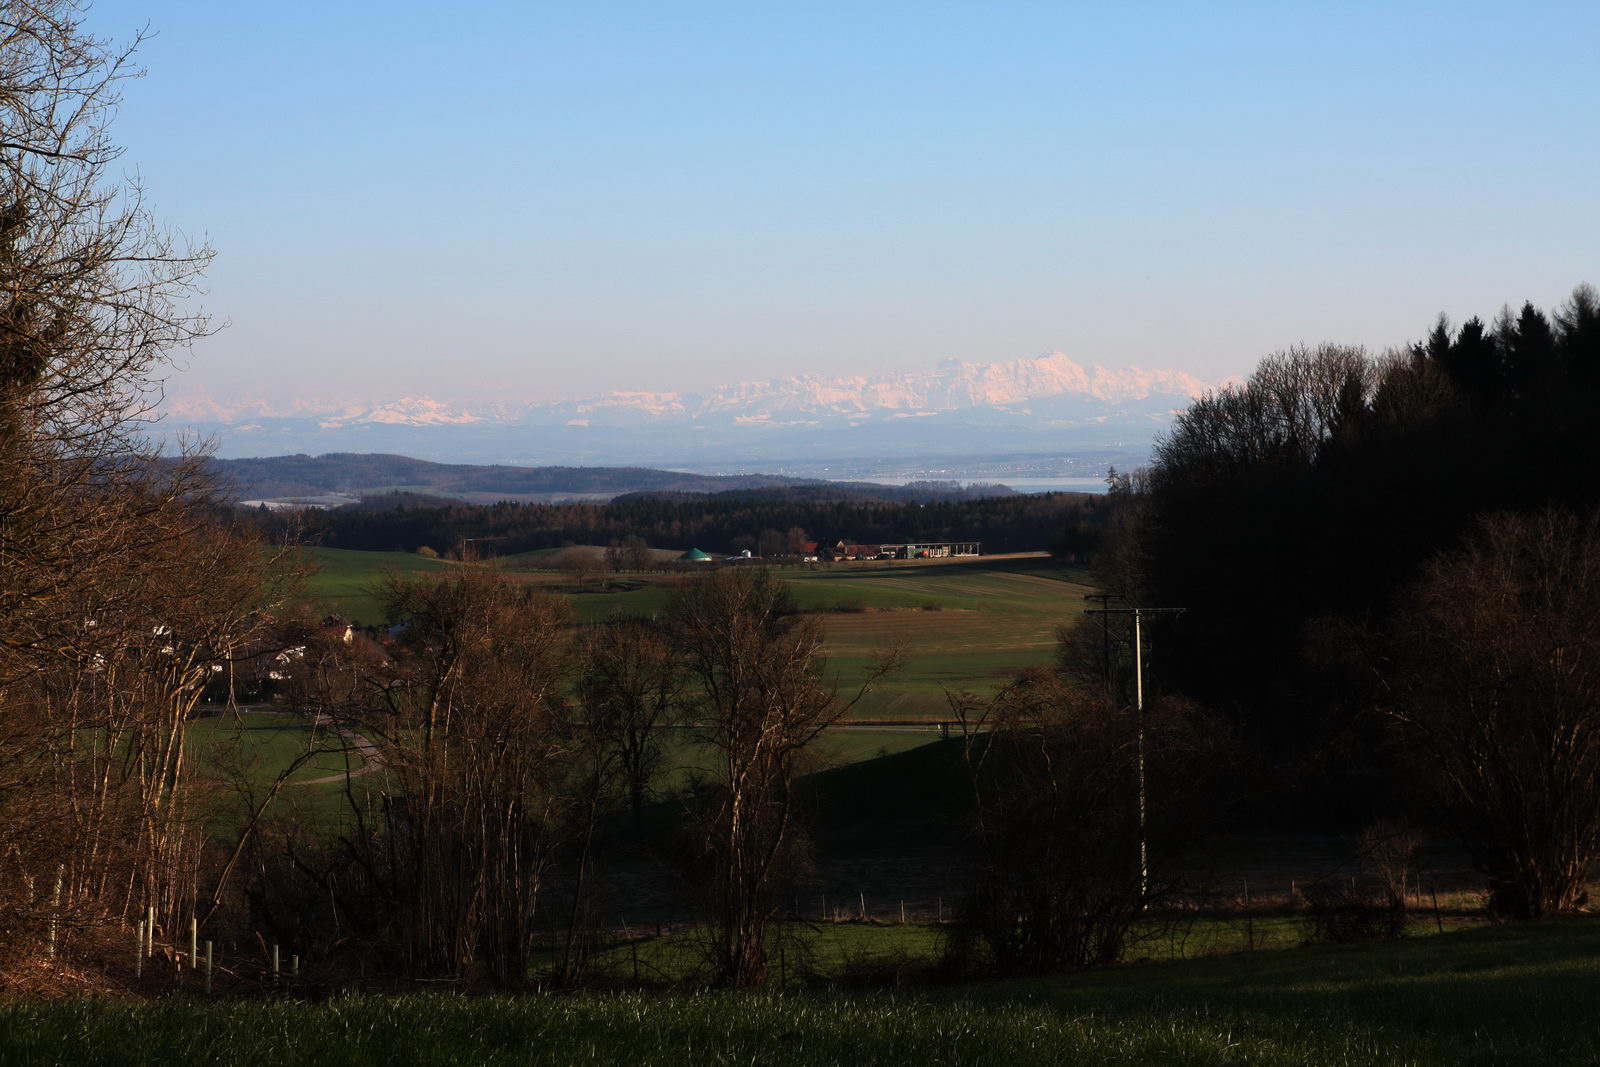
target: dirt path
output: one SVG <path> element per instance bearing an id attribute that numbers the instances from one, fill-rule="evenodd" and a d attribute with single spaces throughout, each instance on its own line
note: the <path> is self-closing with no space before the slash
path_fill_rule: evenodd
<path id="1" fill-rule="evenodd" d="M 373 743 L 363 735 L 354 731 L 334 727 L 347 745 L 356 751 L 363 761 L 362 766 L 342 772 L 305 780 L 287 782 L 288 786 L 308 786 L 334 783 L 371 773 L 384 765 L 381 753 Z M 235 710 L 239 715 L 260 714 L 283 715 L 288 713 L 283 708 L 270 705 L 240 705 Z"/>
<path id="2" fill-rule="evenodd" d="M 384 766 L 381 754 L 373 743 L 364 736 L 356 732 L 338 729 L 340 736 L 362 757 L 363 763 L 361 767 L 317 778 L 287 783 L 292 786 L 309 786 L 335 783 L 370 773 Z"/>

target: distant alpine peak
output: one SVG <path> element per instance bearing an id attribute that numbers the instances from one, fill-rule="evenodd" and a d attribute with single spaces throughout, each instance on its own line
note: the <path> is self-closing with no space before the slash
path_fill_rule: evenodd
<path id="1" fill-rule="evenodd" d="M 835 376 L 812 374 L 762 381 L 743 381 L 717 386 L 702 393 L 618 391 L 586 399 L 516 407 L 505 403 L 465 406 L 414 395 L 380 403 L 303 397 L 282 405 L 255 399 L 226 403 L 196 394 L 172 399 L 165 407 L 170 416 L 195 421 L 237 423 L 259 418 L 292 417 L 313 419 L 324 429 L 374 425 L 411 426 L 462 426 L 474 423 L 509 421 L 542 413 L 581 416 L 607 411 L 631 411 L 648 418 L 685 419 L 715 416 L 760 420 L 788 415 L 931 413 L 981 407 L 1006 407 L 1054 396 L 1079 395 L 1112 404 L 1154 397 L 1194 398 L 1222 383 L 1203 381 L 1181 370 L 1152 370 L 1134 366 L 1117 369 L 1096 364 L 1087 368 L 1057 350 L 1034 357 L 991 364 L 945 359 L 923 369 L 882 376 Z M 580 417 L 568 420 L 581 426 L 588 421 Z"/>
<path id="2" fill-rule="evenodd" d="M 423 426 L 458 425 L 484 421 L 486 416 L 452 408 L 439 401 L 422 397 L 404 397 L 397 400 L 370 408 L 332 414 L 320 421 L 322 428 L 368 423 Z"/>
<path id="3" fill-rule="evenodd" d="M 1185 372 L 1131 367 L 1118 370 L 1096 365 L 1088 369 L 1057 350 L 1034 358 L 995 363 L 943 360 L 928 369 L 881 377 L 837 377 L 810 375 L 765 382 L 744 382 L 713 389 L 702 399 L 707 412 L 743 408 L 762 403 L 774 410 L 917 410 L 946 411 L 969 407 L 1011 405 L 1062 394 L 1080 394 L 1111 403 L 1157 395 L 1195 397 L 1215 386 Z"/>

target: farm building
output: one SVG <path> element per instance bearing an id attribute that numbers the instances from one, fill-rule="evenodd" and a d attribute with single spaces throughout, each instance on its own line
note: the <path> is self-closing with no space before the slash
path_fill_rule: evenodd
<path id="1" fill-rule="evenodd" d="M 857 544 L 841 541 L 832 547 L 833 558 L 849 560 L 888 559 L 921 559 L 944 558 L 956 556 L 976 556 L 981 554 L 981 542 L 927 542 L 892 544 Z"/>
<path id="2" fill-rule="evenodd" d="M 956 556 L 976 556 L 981 554 L 981 546 L 979 542 L 938 542 L 910 543 L 902 545 L 886 545 L 881 547 L 887 550 L 894 550 L 897 554 L 895 558 L 906 559 L 929 558 L 944 558 Z"/>

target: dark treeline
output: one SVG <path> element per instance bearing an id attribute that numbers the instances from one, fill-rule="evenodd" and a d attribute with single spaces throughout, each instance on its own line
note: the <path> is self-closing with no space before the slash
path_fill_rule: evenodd
<path id="1" fill-rule="evenodd" d="M 1600 504 L 1595 413 L 1600 407 L 1600 299 L 1585 285 L 1550 315 L 1530 305 L 1502 311 L 1491 325 L 1475 317 L 1456 327 L 1441 317 L 1423 342 L 1379 358 L 1336 345 L 1292 350 L 1266 359 L 1244 386 L 1205 397 L 1184 414 L 1158 446 L 1150 469 L 1122 483 L 1127 533 L 1101 563 L 1110 583 L 1149 604 L 1186 607 L 1187 616 L 1158 630 L 1152 655 L 1164 683 L 1230 715 L 1251 749 L 1253 771 L 1301 805 L 1270 804 L 1273 811 L 1349 815 L 1397 801 L 1396 764 L 1384 758 L 1382 719 L 1370 711 L 1387 692 L 1375 648 L 1431 559 L 1461 546 L 1487 515 L 1506 512 L 1528 515 L 1552 508 L 1583 514 Z"/>
<path id="2" fill-rule="evenodd" d="M 603 503 L 472 505 L 396 494 L 337 509 L 307 511 L 290 516 L 257 511 L 252 520 L 264 533 L 279 536 L 290 531 L 329 548 L 414 551 L 424 545 L 440 552 L 452 552 L 464 538 L 497 537 L 500 554 L 577 544 L 607 544 L 637 537 L 654 547 L 727 551 L 761 547 L 764 534 L 803 531 L 809 541 L 874 543 L 913 540 L 978 540 L 989 553 L 1045 549 L 1065 543 L 1076 554 L 1093 553 L 1105 499 L 1087 494 L 1022 494 L 949 500 L 884 500 L 849 491 L 820 497 L 814 490 L 779 489 L 721 494 L 634 494 Z"/>

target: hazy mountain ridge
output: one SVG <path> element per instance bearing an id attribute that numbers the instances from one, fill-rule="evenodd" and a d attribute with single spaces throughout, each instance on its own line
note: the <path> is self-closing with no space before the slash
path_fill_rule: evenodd
<path id="1" fill-rule="evenodd" d="M 505 401 L 462 405 L 414 395 L 372 405 L 302 398 L 282 406 L 257 399 L 228 403 L 205 397 L 175 398 L 167 404 L 163 433 L 193 429 L 216 438 L 220 454 L 238 456 L 298 452 L 401 452 L 440 460 L 543 464 L 679 466 L 779 465 L 806 460 L 861 457 L 903 458 L 1008 452 L 1039 454 L 1111 448 L 1142 452 L 1175 412 L 1215 385 L 1182 371 L 1083 366 L 1059 352 L 997 364 L 946 361 L 926 369 L 878 376 L 803 375 L 775 380 L 735 382 L 699 393 L 619 391 L 592 398 L 529 405 Z"/>
<path id="2" fill-rule="evenodd" d="M 282 405 L 256 399 L 228 403 L 201 396 L 173 398 L 166 407 L 172 416 L 227 424 L 259 418 L 316 418 L 328 427 L 365 423 L 400 425 L 453 425 L 592 413 L 610 409 L 627 409 L 658 418 L 694 418 L 716 415 L 769 416 L 782 412 L 837 415 L 878 411 L 950 411 L 968 407 L 1012 405 L 1043 397 L 1077 394 L 1111 403 L 1160 395 L 1193 397 L 1214 386 L 1180 370 L 1085 368 L 1058 351 L 1035 358 L 988 364 L 947 360 L 932 369 L 879 377 L 806 375 L 763 381 L 744 381 L 716 387 L 704 393 L 619 391 L 585 399 L 516 406 L 498 404 L 469 409 L 424 397 L 407 397 L 371 406 L 306 399 Z"/>
<path id="3" fill-rule="evenodd" d="M 767 475 L 704 475 L 637 467 L 593 467 L 442 464 L 399 455 L 335 453 L 316 456 L 292 455 L 244 459 L 215 459 L 208 461 L 217 480 L 242 499 L 309 498 L 329 495 L 360 496 L 407 491 L 467 498 L 546 499 L 568 496 L 598 499 L 637 493 L 711 494 L 733 492 L 787 491 L 828 498 L 855 495 L 889 499 L 957 499 L 1010 493 L 1004 486 L 962 487 L 953 482 L 928 482 L 902 487 Z"/>

